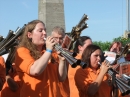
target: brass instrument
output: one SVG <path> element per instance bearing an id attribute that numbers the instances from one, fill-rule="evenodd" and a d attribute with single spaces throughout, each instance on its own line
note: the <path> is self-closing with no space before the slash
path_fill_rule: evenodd
<path id="1" fill-rule="evenodd" d="M 4 37 L 0 35 L 0 42 L 4 40 Z"/>
<path id="2" fill-rule="evenodd" d="M 130 85 L 129 87 L 130 83 L 130 79 L 129 81 L 124 79 L 121 77 L 116 77 L 117 72 L 111 68 L 110 68 L 107 73 L 112 77 L 112 81 L 113 83 L 111 84 L 115 84 L 121 92 L 121 95 L 124 96 L 129 94 L 130 92 Z M 99 64 L 101 65 L 100 62 Z"/>
<path id="3" fill-rule="evenodd" d="M 87 64 L 78 59 L 76 59 L 69 53 L 68 52 L 68 51 L 63 50 L 63 48 L 61 46 L 57 45 L 55 45 L 55 49 L 58 51 L 60 51 L 62 56 L 67 60 L 72 67 L 73 68 L 74 68 L 78 65 L 79 65 L 83 68 L 84 68 L 88 65 Z"/>
<path id="4" fill-rule="evenodd" d="M 130 62 L 125 59 L 125 58 L 129 52 L 130 46 L 130 44 L 125 44 L 127 45 L 123 48 L 122 52 L 118 55 L 118 58 L 114 61 L 117 61 L 117 65 L 115 69 L 119 74 L 121 76 L 123 75 L 121 74 L 125 74 L 129 76 L 130 76 L 130 70 L 129 72 L 130 68 Z"/>
<path id="5" fill-rule="evenodd" d="M 15 33 L 11 30 L 9 30 L 9 32 L 7 36 L 4 40 L 0 42 L 0 55 L 2 55 L 8 53 L 11 47 L 16 44 L 16 40 L 20 35 L 21 37 L 21 35 L 23 32 L 25 26 L 25 24 L 22 28 L 18 27 L 15 32 Z"/>
<path id="6" fill-rule="evenodd" d="M 11 69 L 13 72 L 12 63 L 14 62 L 15 56 L 16 47 L 12 46 L 10 50 L 9 49 L 9 54 L 5 63 L 6 65 L 6 75 L 7 75 L 9 70 Z"/>
<path id="7" fill-rule="evenodd" d="M 15 32 L 14 34 L 14 31 L 10 30 L 9 31 L 9 32 L 5 39 L 3 38 L 1 39 L 0 46 L 0 56 L 5 54 L 8 53 L 9 53 L 9 54 L 5 63 L 6 63 L 6 74 L 8 74 L 8 71 L 12 68 L 12 64 L 14 60 L 15 54 L 15 46 L 19 45 L 18 44 L 18 37 L 22 35 L 22 34 L 24 30 L 25 26 L 25 24 L 22 28 L 18 27 Z"/>
<path id="8" fill-rule="evenodd" d="M 125 58 L 129 52 L 130 46 L 130 44 L 126 44 L 119 56 L 116 60 L 117 60 L 118 68 L 118 70 L 115 70 L 119 72 L 117 73 L 121 76 L 119 78 L 115 78 L 117 79 L 115 80 L 117 84 L 118 88 L 119 88 L 122 94 L 122 96 L 127 95 L 130 93 L 130 62 L 125 60 Z"/>
<path id="9" fill-rule="evenodd" d="M 79 22 L 74 28 L 73 26 L 71 33 L 69 33 L 69 37 L 71 38 L 71 42 L 68 48 L 70 50 L 74 49 L 73 48 L 73 43 L 79 38 L 82 31 L 83 30 L 86 28 L 88 28 L 88 26 L 86 22 L 84 21 L 88 20 L 88 17 L 85 13 Z M 79 65 L 83 68 L 87 67 L 87 64 L 83 62 L 80 60 L 74 58 L 76 55 L 74 57 L 74 52 L 73 54 L 73 58 L 72 56 L 70 53 L 63 50 L 62 47 L 58 46 L 55 46 L 56 49 L 61 51 L 63 53 L 61 55 L 65 57 L 74 69 L 77 65 Z"/>
<path id="10" fill-rule="evenodd" d="M 72 39 L 69 49 L 72 49 L 73 45 L 74 42 L 79 38 L 82 31 L 86 28 L 88 28 L 88 26 L 86 22 L 84 21 L 88 20 L 88 17 L 85 13 L 79 22 L 74 28 L 73 26 L 71 33 L 69 35 Z"/>
<path id="11" fill-rule="evenodd" d="M 126 44 L 121 53 L 120 56 L 126 57 L 127 53 L 128 54 L 130 50 L 130 43 L 129 43 L 127 44 Z"/>
<path id="12" fill-rule="evenodd" d="M 78 59 L 75 59 L 74 56 L 76 56 L 75 53 L 73 53 L 63 49 L 62 46 L 58 45 L 60 44 L 55 44 L 55 49 L 58 51 L 60 51 L 61 55 L 67 60 L 72 67 L 73 68 L 74 68 L 78 65 L 79 65 L 83 68 L 84 68 L 88 65 L 87 64 Z M 43 39 L 46 40 L 46 38 Z"/>
<path id="13" fill-rule="evenodd" d="M 115 76 L 115 72 L 111 69 L 107 71 L 109 72 L 107 73 L 111 76 L 112 76 L 116 77 L 114 79 L 115 83 L 121 92 L 121 95 L 124 96 L 129 94 L 130 93 L 130 89 L 129 82 L 124 80 L 123 78 L 119 78 Z"/>

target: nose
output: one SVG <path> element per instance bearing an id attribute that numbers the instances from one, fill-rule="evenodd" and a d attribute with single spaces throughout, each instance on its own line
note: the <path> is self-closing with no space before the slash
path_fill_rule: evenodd
<path id="1" fill-rule="evenodd" d="M 58 44 L 60 40 L 58 37 L 57 40 Z"/>
<path id="2" fill-rule="evenodd" d="M 42 31 L 43 35 L 47 36 L 45 35 L 47 34 L 45 30 Z"/>
<path id="3" fill-rule="evenodd" d="M 96 57 L 99 59 L 97 60 L 101 60 L 101 56 Z"/>
<path id="4" fill-rule="evenodd" d="M 59 38 L 56 38 L 56 42 L 59 44 L 60 43 Z"/>

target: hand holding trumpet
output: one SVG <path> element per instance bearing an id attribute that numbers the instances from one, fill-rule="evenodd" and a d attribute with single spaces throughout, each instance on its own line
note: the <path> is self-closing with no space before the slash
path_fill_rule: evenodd
<path id="1" fill-rule="evenodd" d="M 56 43 L 53 37 L 49 36 L 46 38 L 43 39 L 46 41 L 46 49 L 52 50 L 54 47 L 54 46 Z"/>
<path id="2" fill-rule="evenodd" d="M 108 70 L 109 69 L 113 67 L 111 66 L 110 65 L 109 61 L 105 60 L 106 61 L 102 62 L 100 69 L 102 70 L 100 71 L 102 74 L 106 74 Z M 100 63 L 99 62 L 99 64 L 100 64 Z"/>

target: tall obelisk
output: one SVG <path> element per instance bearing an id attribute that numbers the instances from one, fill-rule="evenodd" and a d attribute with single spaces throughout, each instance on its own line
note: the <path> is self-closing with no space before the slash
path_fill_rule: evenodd
<path id="1" fill-rule="evenodd" d="M 126 0 L 126 8 L 127 6 L 126 10 L 127 8 L 126 15 L 126 19 L 127 25 L 126 23 L 127 29 L 124 34 L 125 39 L 126 38 L 130 38 L 130 0 Z"/>
<path id="2" fill-rule="evenodd" d="M 64 28 L 65 30 L 65 25 L 64 10 L 64 5 L 63 0 L 39 0 L 38 5 L 38 19 L 43 21 L 45 23 L 46 27 L 47 31 L 46 29 L 47 35 L 50 35 L 53 28 L 53 27 L 58 26 L 60 26 Z"/>

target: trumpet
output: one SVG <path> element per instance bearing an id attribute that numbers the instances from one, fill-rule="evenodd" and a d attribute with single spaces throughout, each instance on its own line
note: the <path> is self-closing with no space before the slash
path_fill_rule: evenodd
<path id="1" fill-rule="evenodd" d="M 1 43 L 4 39 L 4 37 L 0 35 L 0 41 Z"/>
<path id="2" fill-rule="evenodd" d="M 79 37 L 82 31 L 86 28 L 88 28 L 88 24 L 84 21 L 88 20 L 88 16 L 85 14 L 84 14 L 79 22 L 76 26 L 72 27 L 71 33 L 69 35 L 72 39 L 71 43 L 69 47 L 69 51 L 71 48 L 72 50 L 73 44 Z"/>
<path id="3" fill-rule="evenodd" d="M 15 33 L 12 30 L 9 30 L 9 33 L 8 33 L 7 37 L 0 42 L 0 55 L 2 55 L 8 53 L 10 49 L 12 46 L 17 45 L 17 41 L 16 41 L 18 37 L 21 36 L 26 25 L 24 25 L 22 28 L 19 27 L 16 29 Z M 16 34 L 15 34 L 16 33 Z"/>
<path id="4" fill-rule="evenodd" d="M 64 50 L 58 43 L 56 44 L 55 44 L 54 48 L 58 51 L 60 51 L 61 55 L 68 61 L 72 68 L 74 68 L 78 65 L 79 65 L 83 68 L 84 68 L 88 65 L 87 64 L 78 59 L 74 58 L 75 53 L 70 52 L 66 50 Z M 46 40 L 46 38 L 43 39 Z"/>
<path id="5" fill-rule="evenodd" d="M 114 72 L 111 68 L 110 70 L 108 70 L 109 75 L 114 76 L 115 76 L 115 83 L 121 92 L 121 95 L 124 96 L 129 94 L 130 92 L 130 87 L 128 83 L 128 82 L 121 78 L 116 77 Z"/>
<path id="6" fill-rule="evenodd" d="M 0 40 L 0 56 L 5 54 L 8 53 L 9 53 L 8 57 L 7 58 L 5 64 L 6 62 L 6 67 L 5 65 L 6 69 L 6 74 L 8 74 L 8 72 L 10 69 L 13 70 L 12 68 L 12 64 L 14 60 L 16 47 L 14 46 L 18 45 L 19 41 L 18 43 L 18 37 L 22 35 L 23 32 L 26 25 L 25 24 L 22 28 L 18 27 L 17 28 L 14 34 L 14 31 L 10 30 L 9 31 L 8 36 L 7 34 L 6 38 L 3 38 L 1 35 Z"/>
<path id="7" fill-rule="evenodd" d="M 130 85 L 129 87 L 130 81 L 127 81 L 122 78 L 120 78 L 116 77 L 117 72 L 111 68 L 110 68 L 107 73 L 111 76 L 113 81 L 112 80 L 113 84 L 117 84 L 116 85 L 121 92 L 121 95 L 124 96 L 129 94 L 130 92 Z M 98 64 L 101 65 L 100 61 Z"/>

